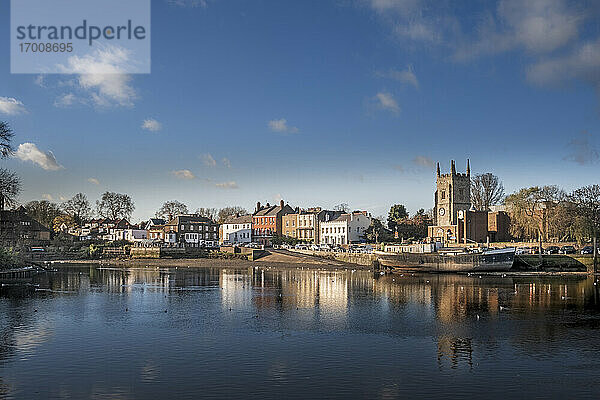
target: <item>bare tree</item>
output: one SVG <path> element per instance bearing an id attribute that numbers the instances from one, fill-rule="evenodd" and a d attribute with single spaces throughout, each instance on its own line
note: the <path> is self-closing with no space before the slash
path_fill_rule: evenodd
<path id="1" fill-rule="evenodd" d="M 596 184 L 594 185 L 584 186 L 572 192 L 569 199 L 575 206 L 580 216 L 590 225 L 592 229 L 594 249 L 593 252 L 593 258 L 594 272 L 596 272 L 597 264 L 597 242 L 598 232 L 600 229 L 600 186 Z"/>
<path id="2" fill-rule="evenodd" d="M 183 203 L 176 200 L 166 201 L 162 206 L 156 213 L 155 216 L 158 218 L 169 219 L 175 216 L 183 214 L 188 214 L 188 207 Z"/>
<path id="3" fill-rule="evenodd" d="M 100 216 L 104 218 L 115 219 L 119 219 L 123 218 L 128 219 L 130 218 L 135 208 L 134 202 L 129 195 L 110 192 L 105 192 L 100 200 L 96 202 L 97 211 Z"/>
<path id="4" fill-rule="evenodd" d="M 525 188 L 513 194 L 509 195 L 506 199 L 507 206 L 511 215 L 511 230 L 513 230 L 513 234 L 517 233 L 536 232 L 541 244 L 542 240 L 548 239 L 548 231 L 551 224 L 551 220 L 555 215 L 555 209 L 565 197 L 564 192 L 556 186 L 550 186 Z"/>
<path id="5" fill-rule="evenodd" d="M 82 193 L 78 193 L 70 199 L 62 203 L 61 207 L 63 211 L 67 214 L 71 216 L 76 224 L 81 225 L 83 222 L 91 217 L 92 211 L 91 207 L 86 195 Z"/>
<path id="6" fill-rule="evenodd" d="M 350 209 L 348 204 L 346 203 L 342 203 L 333 207 L 334 210 L 336 211 L 340 211 L 346 213 L 348 213 Z"/>
<path id="7" fill-rule="evenodd" d="M 24 205 L 28 215 L 50 229 L 52 229 L 54 219 L 62 214 L 59 206 L 55 203 L 45 200 L 35 200 L 31 201 Z"/>
<path id="8" fill-rule="evenodd" d="M 196 210 L 196 214 L 210 219 L 215 220 L 217 219 L 218 211 L 216 208 L 199 208 Z"/>
<path id="9" fill-rule="evenodd" d="M 593 237 L 597 237 L 597 234 L 600 229 L 600 185 L 595 184 L 595 185 L 584 186 L 574 191 L 570 194 L 569 199 L 575 206 L 582 217 L 589 223 L 593 230 Z"/>
<path id="10" fill-rule="evenodd" d="M 16 199 L 21 190 L 21 181 L 19 177 L 15 173 L 3 168 L 0 168 L 0 210 L 4 210 L 6 206 L 7 207 L 14 207 L 17 203 Z"/>
<path id="11" fill-rule="evenodd" d="M 13 148 L 11 144 L 11 140 L 14 134 L 7 122 L 0 121 L 0 157 L 5 158 L 9 156 L 13 153 Z"/>
<path id="12" fill-rule="evenodd" d="M 479 174 L 474 176 L 471 181 L 471 202 L 476 210 L 485 211 L 489 210 L 490 206 L 500 203 L 504 200 L 505 197 L 503 184 L 498 177 L 490 173 L 485 173 L 483 174 Z"/>
<path id="13" fill-rule="evenodd" d="M 217 215 L 217 222 L 220 223 L 224 223 L 229 217 L 237 215 L 244 215 L 248 213 L 248 212 L 245 208 L 238 206 L 228 206 L 230 207 L 225 207 L 220 210 L 219 211 Z"/>

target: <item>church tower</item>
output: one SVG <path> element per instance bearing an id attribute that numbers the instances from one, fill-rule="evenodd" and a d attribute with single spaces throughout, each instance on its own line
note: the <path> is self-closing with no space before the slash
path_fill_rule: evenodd
<path id="1" fill-rule="evenodd" d="M 456 173 L 455 160 L 451 160 L 451 173 L 443 174 L 440 173 L 439 162 L 437 165 L 437 188 L 435 198 L 435 225 L 440 226 L 445 226 L 456 225 L 458 222 L 458 211 L 466 211 L 471 208 L 470 189 L 470 165 L 468 159 L 466 173 Z"/>

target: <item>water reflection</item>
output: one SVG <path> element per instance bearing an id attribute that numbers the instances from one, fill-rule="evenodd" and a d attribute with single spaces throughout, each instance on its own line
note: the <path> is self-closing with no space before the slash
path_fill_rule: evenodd
<path id="1" fill-rule="evenodd" d="M 489 397 L 502 397 L 518 385 L 542 379 L 540 367 L 550 368 L 564 374 L 567 367 L 578 368 L 578 378 L 590 377 L 599 366 L 596 357 L 600 342 L 594 330 L 600 326 L 598 292 L 592 277 L 506 277 L 410 274 L 375 277 L 369 271 L 259 268 L 101 268 L 91 265 L 87 268 L 66 268 L 57 273 L 39 277 L 40 291 L 29 297 L 0 297 L 0 398 L 57 397 L 95 398 L 165 397 L 167 385 L 180 384 L 179 397 L 191 397 L 201 389 L 217 397 L 247 397 L 246 389 L 260 384 L 260 398 L 277 398 L 280 390 L 305 387 L 307 379 L 322 397 L 337 397 L 338 393 L 363 397 L 397 398 L 407 395 L 413 382 L 428 382 L 429 397 L 452 397 L 467 394 L 464 387 L 447 388 L 466 374 L 472 374 L 465 386 L 487 385 L 492 377 L 508 387 L 487 387 Z M 43 371 L 45 388 L 39 394 L 22 383 L 37 378 Z M 571 394 L 585 389 L 571 387 Z"/>

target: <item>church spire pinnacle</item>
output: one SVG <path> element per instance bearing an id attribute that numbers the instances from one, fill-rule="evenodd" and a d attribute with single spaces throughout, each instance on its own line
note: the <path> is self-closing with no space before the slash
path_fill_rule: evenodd
<path id="1" fill-rule="evenodd" d="M 440 177 L 440 165 L 438 161 L 437 164 L 437 176 Z"/>
<path id="2" fill-rule="evenodd" d="M 455 160 L 451 160 L 451 174 L 454 175 L 456 174 Z"/>
<path id="3" fill-rule="evenodd" d="M 467 176 L 470 176 L 470 162 L 468 158 L 467 161 L 467 167 L 466 172 Z"/>

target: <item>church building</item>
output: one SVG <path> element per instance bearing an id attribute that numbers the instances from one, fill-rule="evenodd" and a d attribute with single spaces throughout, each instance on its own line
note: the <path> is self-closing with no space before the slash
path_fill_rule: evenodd
<path id="1" fill-rule="evenodd" d="M 510 241 L 509 228 L 510 220 L 507 213 L 503 211 L 493 212 L 489 210 L 478 211 L 471 207 L 471 188 L 470 163 L 467 159 L 466 173 L 457 173 L 455 161 L 451 160 L 451 173 L 441 174 L 439 163 L 437 163 L 437 173 L 436 190 L 434 198 L 434 225 L 428 227 L 428 238 L 446 243 L 470 243 L 492 241 Z"/>

